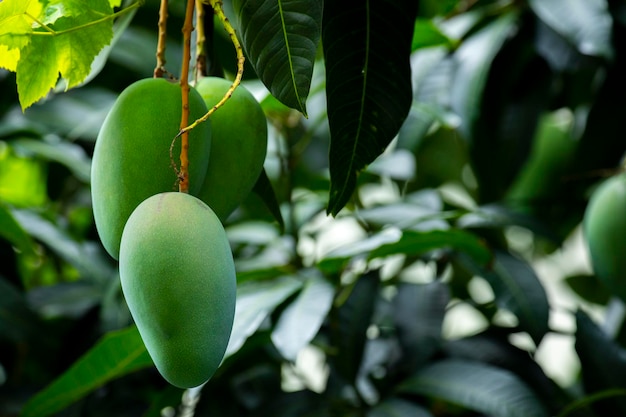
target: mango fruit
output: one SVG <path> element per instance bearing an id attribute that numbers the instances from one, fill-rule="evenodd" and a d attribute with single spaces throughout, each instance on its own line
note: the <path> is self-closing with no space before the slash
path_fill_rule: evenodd
<path id="1" fill-rule="evenodd" d="M 128 219 L 122 234 L 119 267 L 122 289 L 131 313 L 146 347 L 158 370 L 167 381 L 180 388 L 195 387 L 207 381 L 214 373 L 222 361 L 231 333 L 235 310 L 236 280 L 232 253 L 222 224 L 210 208 L 200 200 L 186 193 L 168 192 L 149 197 L 136 208 Z"/>
<path id="2" fill-rule="evenodd" d="M 152 78 L 138 81 L 132 84 L 122 92 L 105 118 L 95 144 L 91 173 L 91 190 L 95 223 L 100 238 L 106 250 L 113 258 L 118 259 L 121 235 L 126 221 L 137 205 L 150 196 L 158 193 L 177 190 L 177 175 L 173 167 L 172 160 L 179 167 L 180 138 L 176 139 L 170 159 L 170 147 L 179 130 L 182 110 L 181 90 L 179 85 L 163 79 Z M 197 193 L 204 182 L 211 146 L 211 133 L 210 122 L 205 122 L 192 129 L 189 136 L 189 177 L 190 193 Z M 189 95 L 190 111 L 190 122 L 206 114 L 207 109 L 202 97 L 192 88 Z"/>
<path id="3" fill-rule="evenodd" d="M 585 210 L 583 222 L 583 230 L 594 272 L 598 278 L 612 294 L 626 301 L 626 174 L 622 173 L 607 179 L 595 189 Z"/>
<path id="4" fill-rule="evenodd" d="M 212 149 L 206 176 L 198 196 L 209 205 L 223 222 L 243 201 L 253 188 L 262 170 L 266 155 L 268 134 L 266 117 L 261 107 L 249 90 L 239 85 L 225 104 L 214 112 L 210 118 L 212 130 Z M 233 83 L 225 79 L 217 77 L 204 77 L 199 80 L 195 87 L 202 97 L 209 109 L 216 105 L 223 97 Z"/>

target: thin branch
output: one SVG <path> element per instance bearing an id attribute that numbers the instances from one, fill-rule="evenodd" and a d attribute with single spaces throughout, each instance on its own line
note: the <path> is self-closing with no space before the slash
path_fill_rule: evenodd
<path id="1" fill-rule="evenodd" d="M 158 39 L 156 55 L 156 66 L 153 74 L 154 78 L 161 78 L 165 72 L 165 66 L 166 60 L 165 56 L 167 32 L 168 6 L 168 0 L 161 0 L 159 12 L 158 33 Z"/>
<path id="2" fill-rule="evenodd" d="M 206 120 L 231 97 L 233 93 L 240 83 L 243 75 L 245 58 L 242 47 L 238 39 L 235 31 L 224 13 L 222 6 L 222 0 L 209 0 L 214 12 L 219 18 L 228 34 L 235 48 L 237 56 L 237 74 L 231 86 L 222 99 L 203 116 L 195 121 L 190 125 L 181 129 L 178 135 L 179 136 L 187 132 Z"/>
<path id="3" fill-rule="evenodd" d="M 195 6 L 195 0 L 188 0 L 187 3 L 185 19 L 182 30 L 183 36 L 183 53 L 180 82 L 182 95 L 182 104 L 181 129 L 187 126 L 189 118 L 189 95 L 190 87 L 188 82 L 189 74 L 189 68 L 191 56 L 191 36 L 193 29 L 193 18 Z M 189 167 L 188 150 L 189 146 L 188 139 L 188 132 L 184 131 L 181 136 L 181 144 L 179 182 L 179 191 L 187 193 L 189 189 L 189 176 L 188 171 Z"/>

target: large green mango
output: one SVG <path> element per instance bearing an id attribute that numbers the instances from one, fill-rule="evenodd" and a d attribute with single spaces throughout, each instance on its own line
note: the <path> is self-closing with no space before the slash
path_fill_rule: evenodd
<path id="1" fill-rule="evenodd" d="M 236 278 L 232 253 L 222 224 L 210 208 L 200 200 L 188 194 L 177 192 L 170 192 L 152 196 L 140 204 L 129 218 L 122 235 L 119 267 L 122 289 L 131 313 L 146 347 L 157 368 L 166 380 L 177 387 L 186 388 L 200 385 L 212 376 L 222 361 L 231 333 L 235 310 Z"/>
<path id="2" fill-rule="evenodd" d="M 212 130 L 212 150 L 205 179 L 199 194 L 200 198 L 210 206 L 223 222 L 235 210 L 251 191 L 263 168 L 267 147 L 267 122 L 263 111 L 253 95 L 240 84 L 224 105 L 215 111 L 210 118 Z M 199 80 L 196 87 L 209 109 L 215 106 L 223 97 L 232 83 L 222 78 L 214 77 L 206 77 Z"/>
<path id="3" fill-rule="evenodd" d="M 620 174 L 610 178 L 603 183 L 594 191 L 584 214 L 583 226 L 584 234 L 588 247 L 593 268 L 596 275 L 613 294 L 626 301 L 626 174 Z"/>
<path id="4" fill-rule="evenodd" d="M 162 192 L 177 190 L 177 177 L 171 161 L 179 165 L 180 138 L 177 139 L 170 159 L 170 147 L 180 128 L 182 102 L 180 85 L 161 79 L 152 78 L 138 81 L 126 88 L 117 99 L 104 121 L 95 144 L 91 174 L 91 186 L 93 209 L 96 227 L 103 245 L 111 256 L 118 258 L 121 235 L 125 222 L 137 205 L 149 196 Z M 189 137 L 189 174 L 190 194 L 198 193 L 205 176 L 211 147 L 211 131 L 209 123 L 202 123 L 191 131 Z M 190 122 L 206 114 L 207 108 L 199 94 L 193 88 L 189 94 L 190 112 Z"/>

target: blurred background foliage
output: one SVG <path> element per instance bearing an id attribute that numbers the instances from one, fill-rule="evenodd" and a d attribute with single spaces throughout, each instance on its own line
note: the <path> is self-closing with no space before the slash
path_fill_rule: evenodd
<path id="1" fill-rule="evenodd" d="M 237 316 L 226 358 L 218 373 L 200 390 L 183 391 L 166 385 L 146 357 L 121 294 L 116 264 L 101 247 L 93 222 L 89 190 L 90 157 L 100 125 L 117 95 L 133 81 L 151 76 L 155 61 L 158 2 L 148 0 L 118 37 L 99 73 L 84 87 L 57 93 L 22 113 L 18 104 L 14 74 L 0 72 L 0 415 L 119 416 L 181 415 L 191 407 L 197 416 L 528 416 L 589 416 L 626 415 L 626 338 L 623 301 L 611 296 L 592 273 L 579 225 L 593 187 L 618 170 L 625 149 L 623 121 L 626 109 L 626 3 L 620 0 L 421 1 L 412 44 L 413 107 L 389 149 L 361 174 L 353 201 L 334 218 L 327 216 L 329 126 L 326 112 L 324 64 L 321 53 L 312 77 L 307 119 L 270 96 L 249 66 L 243 84 L 255 94 L 267 114 L 270 139 L 265 167 L 285 221 L 282 228 L 257 194 L 252 194 L 225 224 L 238 270 Z M 182 2 L 171 2 L 167 69 L 175 75 L 180 71 Z M 216 28 L 210 71 L 232 79 L 235 57 L 226 35 Z"/>

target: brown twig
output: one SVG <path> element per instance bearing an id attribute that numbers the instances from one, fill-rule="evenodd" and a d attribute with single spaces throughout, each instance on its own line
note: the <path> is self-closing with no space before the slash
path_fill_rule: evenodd
<path id="1" fill-rule="evenodd" d="M 181 130 L 188 124 L 189 118 L 189 93 L 190 89 L 188 81 L 190 60 L 191 58 L 191 36 L 193 29 L 193 18 L 195 6 L 195 0 L 188 0 L 186 10 L 185 20 L 182 28 L 183 38 L 183 53 L 180 82 L 182 95 L 182 113 L 180 126 Z M 181 134 L 180 172 L 179 170 L 179 191 L 187 193 L 189 189 L 189 167 L 188 150 L 189 146 L 188 135 L 188 131 Z"/>
<path id="2" fill-rule="evenodd" d="M 161 78 L 165 72 L 165 65 L 166 61 L 165 56 L 167 32 L 168 6 L 168 0 L 161 0 L 159 12 L 158 33 L 158 41 L 156 55 L 156 66 L 153 74 L 154 78 Z"/>

